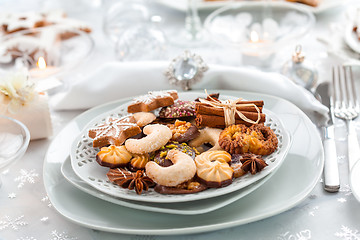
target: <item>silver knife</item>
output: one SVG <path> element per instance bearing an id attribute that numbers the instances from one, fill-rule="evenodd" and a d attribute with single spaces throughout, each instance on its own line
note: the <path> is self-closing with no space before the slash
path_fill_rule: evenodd
<path id="1" fill-rule="evenodd" d="M 329 108 L 329 114 L 327 122 L 321 126 L 323 142 L 325 158 L 323 176 L 324 174 L 324 189 L 329 192 L 338 192 L 340 187 L 339 174 L 336 149 L 334 129 L 333 120 L 333 115 L 331 103 L 331 92 L 332 90 L 329 82 L 325 82 L 318 85 L 316 89 L 316 93 L 321 97 L 322 104 Z"/>

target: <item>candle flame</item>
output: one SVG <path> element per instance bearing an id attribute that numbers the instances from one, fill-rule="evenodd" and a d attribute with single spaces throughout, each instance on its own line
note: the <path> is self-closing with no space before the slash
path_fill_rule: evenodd
<path id="1" fill-rule="evenodd" d="M 43 57 L 39 57 L 38 62 L 37 60 L 37 65 L 39 69 L 45 69 L 47 66 L 45 59 Z"/>
<path id="2" fill-rule="evenodd" d="M 259 34 L 255 31 L 251 31 L 250 36 L 251 43 L 252 42 L 259 42 Z"/>

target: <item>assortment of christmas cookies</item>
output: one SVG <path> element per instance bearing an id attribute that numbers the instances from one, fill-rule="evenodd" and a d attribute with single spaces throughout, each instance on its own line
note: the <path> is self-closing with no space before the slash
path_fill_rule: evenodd
<path id="1" fill-rule="evenodd" d="M 196 193 L 211 188 L 227 187 L 236 179 L 248 174 L 256 174 L 268 166 L 265 160 L 264 156 L 271 154 L 278 148 L 278 139 L 272 129 L 264 124 L 266 116 L 263 112 L 264 101 L 227 100 L 223 101 L 219 100 L 219 94 L 209 94 L 205 99 L 200 98 L 189 101 L 179 99 L 177 92 L 173 90 L 166 91 L 155 91 L 136 98 L 128 105 L 128 115 L 121 118 L 109 117 L 94 127 L 88 129 L 88 136 L 93 140 L 93 147 L 97 150 L 96 161 L 100 166 L 109 168 L 107 175 L 111 182 L 127 189 L 134 190 L 139 194 L 151 188 L 161 194 L 185 194 Z"/>
<path id="2" fill-rule="evenodd" d="M 70 18 L 62 11 L 39 12 L 6 13 L 2 13 L 0 17 L 0 36 L 3 36 L 5 40 L 2 41 L 0 48 L 0 63 L 9 63 L 22 56 L 25 56 L 27 61 L 32 65 L 36 64 L 39 57 L 43 57 L 48 65 L 56 66 L 60 60 L 60 57 L 57 48 L 61 42 L 79 35 L 78 32 L 89 33 L 92 31 L 91 27 L 84 22 L 76 19 Z M 6 36 L 23 30 L 27 30 L 28 34 L 11 35 L 11 37 L 6 37 Z M 42 31 L 37 31 L 40 27 Z"/>

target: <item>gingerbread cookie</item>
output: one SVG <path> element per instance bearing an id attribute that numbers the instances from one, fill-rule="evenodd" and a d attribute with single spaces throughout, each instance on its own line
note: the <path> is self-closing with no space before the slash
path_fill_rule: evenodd
<path id="1" fill-rule="evenodd" d="M 168 106 L 174 104 L 174 101 L 178 98 L 177 91 L 175 90 L 170 90 L 166 91 L 151 91 L 146 95 L 140 96 L 134 99 L 133 99 L 132 103 L 128 106 L 128 112 L 130 113 L 143 112 L 149 112 L 154 110 L 158 108 Z"/>
<path id="2" fill-rule="evenodd" d="M 89 129 L 89 137 L 93 139 L 93 147 L 102 147 L 108 145 L 114 145 L 119 146 L 123 144 L 127 138 L 134 136 L 142 132 L 137 124 L 133 116 L 126 116 L 122 118 L 112 118 L 110 117 L 106 118 L 105 123 L 103 123 L 98 126 Z"/>

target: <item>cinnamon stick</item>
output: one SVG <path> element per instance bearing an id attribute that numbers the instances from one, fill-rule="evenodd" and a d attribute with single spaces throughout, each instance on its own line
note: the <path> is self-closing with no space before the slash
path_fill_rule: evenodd
<path id="1" fill-rule="evenodd" d="M 196 103 L 195 108 L 196 115 L 197 114 L 202 114 L 211 115 L 224 116 L 224 110 L 221 108 L 212 107 L 212 106 L 202 103 Z M 248 113 L 255 113 L 257 116 L 257 111 L 255 107 L 253 106 L 240 106 L 242 107 L 237 107 L 237 110 L 240 111 L 246 116 L 245 114 Z M 262 111 L 262 107 L 258 107 L 260 111 L 260 114 Z"/>
<path id="2" fill-rule="evenodd" d="M 211 115 L 201 114 L 197 114 L 195 120 L 197 127 L 206 127 L 204 126 L 215 128 L 225 128 L 225 120 L 223 116 Z M 247 126 L 253 125 L 241 119 L 235 119 L 235 124 L 243 124 Z M 265 121 L 265 115 L 264 113 L 259 122 L 260 123 L 266 122 Z M 251 119 L 249 116 L 248 118 L 254 121 L 258 120 L 257 119 L 257 113 L 255 113 L 256 117 L 255 119 Z"/>

